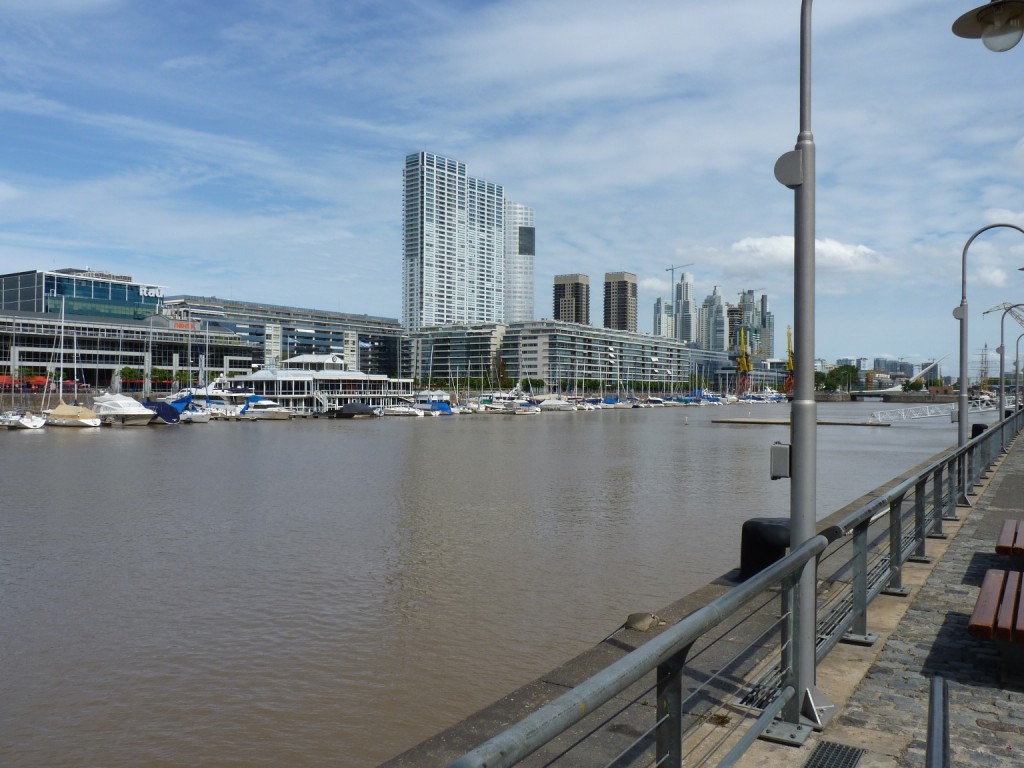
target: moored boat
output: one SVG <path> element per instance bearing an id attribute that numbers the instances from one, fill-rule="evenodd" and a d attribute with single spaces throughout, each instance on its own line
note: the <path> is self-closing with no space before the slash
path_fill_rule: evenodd
<path id="1" fill-rule="evenodd" d="M 93 403 L 93 409 L 103 424 L 121 426 L 144 426 L 149 424 L 157 415 L 153 409 L 148 408 L 134 399 L 126 395 L 114 393 L 105 393 L 96 397 Z"/>
<path id="2" fill-rule="evenodd" d="M 46 425 L 46 421 L 44 417 L 29 411 L 20 412 L 16 411 L 11 411 L 0 415 L 0 426 L 10 429 L 38 429 Z"/>
<path id="3" fill-rule="evenodd" d="M 75 404 L 66 404 L 62 399 L 58 405 L 46 412 L 45 423 L 49 426 L 83 428 L 98 427 L 102 424 L 99 416 L 89 408 Z"/>

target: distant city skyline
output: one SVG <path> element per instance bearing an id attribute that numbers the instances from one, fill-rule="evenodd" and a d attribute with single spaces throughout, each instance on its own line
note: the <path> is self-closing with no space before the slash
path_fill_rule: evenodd
<path id="1" fill-rule="evenodd" d="M 653 0 L 636 7 L 604 0 L 449 2 L 251 4 L 241 2 L 153 4 L 111 0 L 15 0 L 0 7 L 6 38 L 0 85 L 5 150 L 0 155 L 0 272 L 81 266 L 135 274 L 175 292 L 398 318 L 402 316 L 401 158 L 420 149 L 456 158 L 537 213 L 534 313 L 547 314 L 553 275 L 628 270 L 637 275 L 639 331 L 651 332 L 655 299 L 674 301 L 672 265 L 691 264 L 698 304 L 720 284 L 725 292 L 762 287 L 776 316 L 776 348 L 793 317 L 793 193 L 774 180 L 774 162 L 793 147 L 798 131 L 799 2 L 784 6 L 752 0 L 730 4 L 729 34 L 722 34 L 718 6 Z M 908 0 L 901 3 L 820 3 L 814 17 L 814 127 L 818 169 L 815 354 L 822 358 L 900 356 L 919 362 L 957 353 L 961 251 L 971 234 L 990 222 L 1024 223 L 1024 82 L 1018 76 L 1024 46 L 1000 55 L 951 34 L 952 21 L 975 5 Z M 999 345 L 1000 315 L 984 311 L 1024 297 L 1024 236 L 1003 229 L 987 233 L 972 245 L 967 264 L 971 362 Z M 1011 346 L 1022 328 L 1011 318 L 1005 330 Z"/>

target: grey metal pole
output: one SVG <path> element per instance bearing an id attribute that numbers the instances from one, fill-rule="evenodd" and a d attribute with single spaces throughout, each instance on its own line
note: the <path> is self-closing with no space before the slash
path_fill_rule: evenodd
<path id="1" fill-rule="evenodd" d="M 1024 332 L 1017 337 L 1016 345 L 1015 368 L 1015 410 L 1019 410 L 1022 404 L 1021 397 L 1021 374 L 1020 351 L 1020 344 L 1021 338 L 1024 338 Z"/>
<path id="2" fill-rule="evenodd" d="M 812 0 L 802 0 L 800 39 L 800 128 L 795 149 L 781 156 L 774 167 L 777 180 L 795 191 L 794 243 L 794 396 L 791 407 L 791 485 L 790 528 L 791 550 L 813 537 L 816 520 L 816 406 L 814 389 L 815 299 L 815 148 L 811 127 L 811 16 Z M 803 568 L 796 590 L 794 641 L 794 681 L 797 694 L 787 706 L 785 715 L 788 722 L 798 723 L 801 715 L 819 725 L 820 721 L 815 702 L 817 695 L 815 687 L 816 561 L 810 560 Z"/>
<path id="3" fill-rule="evenodd" d="M 1000 359 L 999 382 L 998 414 L 997 423 L 1003 420 L 1005 408 L 1005 346 L 1004 339 L 1005 319 L 1006 315 L 1010 310 L 1024 306 L 1024 304 L 1015 304 L 1005 309 L 1001 317 L 1000 330 L 1000 345 L 998 350 Z"/>
<path id="4" fill-rule="evenodd" d="M 953 316 L 959 321 L 960 327 L 959 355 L 960 359 L 958 410 L 958 448 L 967 443 L 968 422 L 967 412 L 968 408 L 968 310 L 966 294 L 966 269 L 968 249 L 975 239 L 981 234 L 991 229 L 1003 227 L 1014 229 L 1024 234 L 1024 229 L 1012 224 L 996 223 L 983 227 L 972 234 L 965 244 L 962 254 L 962 296 L 960 305 L 953 310 Z"/>

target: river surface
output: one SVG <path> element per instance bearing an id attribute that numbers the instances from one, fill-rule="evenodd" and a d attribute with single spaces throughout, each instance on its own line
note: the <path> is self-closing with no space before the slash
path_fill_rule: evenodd
<path id="1" fill-rule="evenodd" d="M 307 420 L 122 429 L 11 431 L 0 433 L 3 462 L 0 552 L 0 764 L 16 766 L 374 766 L 594 645 L 635 611 L 655 611 L 739 565 L 740 529 L 748 517 L 789 515 L 789 482 L 769 480 L 769 446 L 789 439 L 789 427 L 713 424 L 711 419 L 742 416 L 787 417 L 788 405 L 731 406 L 503 416 L 459 416 L 429 419 Z M 955 443 L 957 430 L 946 417 L 884 427 L 823 426 L 818 429 L 818 517 L 826 515 Z M 877 404 L 819 404 L 818 417 L 863 420 Z"/>

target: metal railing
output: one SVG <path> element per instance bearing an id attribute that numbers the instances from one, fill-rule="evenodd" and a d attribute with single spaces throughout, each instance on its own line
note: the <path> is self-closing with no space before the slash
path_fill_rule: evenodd
<path id="1" fill-rule="evenodd" d="M 927 539 L 943 537 L 943 520 L 956 520 L 957 503 L 967 504 L 985 473 L 1024 427 L 1024 410 L 1016 412 L 897 484 L 791 551 L 788 555 L 688 616 L 578 685 L 451 763 L 450 768 L 502 768 L 529 759 L 529 765 L 553 765 L 577 750 L 589 749 L 586 764 L 681 766 L 685 754 L 688 765 L 732 766 L 759 736 L 800 745 L 815 725 L 816 713 L 803 713 L 799 722 L 786 722 L 786 704 L 795 694 L 793 663 L 800 635 L 794 631 L 795 584 L 805 563 L 816 558 L 818 583 L 815 658 L 817 664 L 841 641 L 871 645 L 877 637 L 868 631 L 869 605 L 880 594 L 907 595 L 901 576 L 906 562 L 928 561 Z"/>

